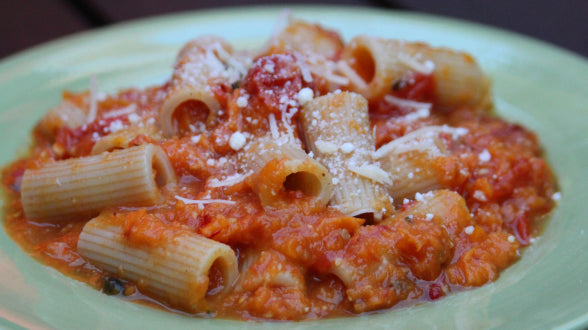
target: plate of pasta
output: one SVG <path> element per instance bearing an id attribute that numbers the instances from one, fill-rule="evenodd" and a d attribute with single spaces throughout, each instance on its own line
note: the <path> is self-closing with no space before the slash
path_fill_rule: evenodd
<path id="1" fill-rule="evenodd" d="M 584 207 L 588 148 L 586 141 L 588 64 L 582 57 L 528 38 L 479 25 L 418 14 L 329 7 L 260 8 L 250 7 L 164 16 L 122 24 L 64 38 L 7 58 L 0 65 L 0 123 L 3 200 L 3 229 L 0 234 L 0 325 L 7 328 L 188 328 L 357 328 L 574 328 L 588 325 L 587 245 Z"/>

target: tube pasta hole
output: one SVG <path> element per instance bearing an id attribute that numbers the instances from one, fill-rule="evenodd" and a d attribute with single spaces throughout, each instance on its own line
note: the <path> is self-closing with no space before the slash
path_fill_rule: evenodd
<path id="1" fill-rule="evenodd" d="M 288 175 L 285 180 L 283 185 L 286 190 L 290 190 L 292 191 L 296 190 L 300 191 L 304 194 L 311 197 L 315 197 L 319 195 L 321 191 L 321 183 L 319 179 L 312 173 L 302 171 Z"/>
<path id="2" fill-rule="evenodd" d="M 154 180 L 158 187 L 161 188 L 165 186 L 168 182 L 168 176 L 166 175 L 166 171 L 165 166 L 159 158 L 155 156 L 152 161 L 152 166 L 153 170 Z"/>
<path id="3" fill-rule="evenodd" d="M 375 217 L 373 212 L 365 212 L 367 213 L 362 213 L 354 216 L 357 218 L 360 218 L 365 220 L 365 225 L 370 225 L 375 223 Z"/>
<path id="4" fill-rule="evenodd" d="M 206 128 L 206 124 L 211 112 L 208 106 L 203 101 L 192 99 L 184 102 L 177 106 L 172 115 L 172 126 L 176 128 L 176 130 L 180 136 L 194 133 L 202 133 Z"/>
<path id="5" fill-rule="evenodd" d="M 206 294 L 208 296 L 213 296 L 218 294 L 222 292 L 226 286 L 224 274 L 222 270 L 225 268 L 223 264 L 223 260 L 221 258 L 217 258 L 209 270 L 208 275 L 209 281 L 208 288 Z"/>
<path id="6" fill-rule="evenodd" d="M 364 47 L 361 46 L 354 49 L 352 55 L 352 61 L 350 61 L 350 65 L 363 80 L 368 84 L 374 79 L 376 70 L 376 66 L 374 58 L 372 56 L 370 51 Z"/>

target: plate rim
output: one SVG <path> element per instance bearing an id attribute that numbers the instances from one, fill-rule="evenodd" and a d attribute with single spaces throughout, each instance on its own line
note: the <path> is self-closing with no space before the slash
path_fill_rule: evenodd
<path id="1" fill-rule="evenodd" d="M 52 40 L 12 54 L 0 60 L 0 82 L 3 72 L 7 70 L 10 65 L 25 60 L 29 57 L 35 57 L 41 52 L 46 52 L 54 47 L 64 46 L 82 39 L 92 38 L 98 35 L 116 34 L 123 30 L 154 22 L 164 22 L 180 18 L 207 15 L 225 15 L 241 10 L 240 15 L 258 15 L 260 11 L 277 13 L 285 6 L 259 6 L 246 6 L 199 10 L 177 13 L 171 13 L 132 20 L 94 29 L 79 32 Z M 428 14 L 394 10 L 385 10 L 362 7 L 347 6 L 309 5 L 288 6 L 294 12 L 305 10 L 319 10 L 323 11 L 336 9 L 344 12 L 352 10 L 361 15 L 398 15 L 415 18 L 419 20 L 432 20 L 436 23 L 470 26 L 498 35 L 516 39 L 521 39 L 539 48 L 544 48 L 557 55 L 570 58 L 582 65 L 588 70 L 588 61 L 582 56 L 574 52 L 550 43 L 504 29 L 460 19 L 456 19 Z M 588 324 L 588 310 L 586 313 L 562 325 L 566 327 L 584 326 Z M 5 319 L 0 313 L 0 319 Z"/>

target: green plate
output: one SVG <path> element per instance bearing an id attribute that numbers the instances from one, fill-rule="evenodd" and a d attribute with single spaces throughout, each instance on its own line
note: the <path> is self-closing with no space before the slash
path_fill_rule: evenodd
<path id="1" fill-rule="evenodd" d="M 478 289 L 452 295 L 437 302 L 360 317 L 284 324 L 247 322 L 193 318 L 169 313 L 106 296 L 37 262 L 23 252 L 4 232 L 0 230 L 0 328 L 113 329 L 126 328 L 161 329 L 190 328 L 223 329 L 231 327 L 263 329 L 291 329 L 319 327 L 323 329 L 454 328 L 476 329 L 481 328 L 582 328 L 588 326 L 588 232 L 586 202 L 588 198 L 588 70 L 588 62 L 577 55 L 525 37 L 479 25 L 412 13 L 337 7 L 294 7 L 295 16 L 321 23 L 340 31 L 346 39 L 361 33 L 428 42 L 465 50 L 475 55 L 493 80 L 497 109 L 502 116 L 531 128 L 539 135 L 551 164 L 559 179 L 562 197 L 541 238 L 524 252 L 522 259 L 504 272 L 497 282 Z M 88 88 L 90 76 L 97 76 L 101 91 L 112 92 L 127 86 L 142 87 L 161 83 L 171 75 L 171 67 L 176 53 L 185 41 L 200 34 L 217 34 L 225 37 L 239 47 L 258 47 L 268 38 L 281 8 L 249 8 L 205 11 L 147 19 L 79 34 L 39 46 L 6 59 L 0 65 L 0 140 L 4 141 L 0 154 L 0 164 L 6 164 L 25 148 L 31 127 L 48 109 L 59 102 L 62 90 L 82 90 Z"/>

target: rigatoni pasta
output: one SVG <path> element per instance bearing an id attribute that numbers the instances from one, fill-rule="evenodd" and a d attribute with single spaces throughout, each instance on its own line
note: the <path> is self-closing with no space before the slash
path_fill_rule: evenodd
<path id="1" fill-rule="evenodd" d="M 310 24 L 300 20 L 291 20 L 270 40 L 269 49 L 266 51 L 270 53 L 281 52 L 296 52 L 304 54 L 308 54 L 322 57 L 328 59 L 334 59 L 338 57 L 342 51 L 344 46 L 343 42 L 338 35 L 315 24 Z"/>
<path id="2" fill-rule="evenodd" d="M 87 113 L 79 107 L 73 102 L 65 100 L 51 109 L 39 123 L 38 129 L 46 136 L 54 136 L 56 132 L 65 127 L 73 128 L 78 127 L 86 123 Z"/>
<path id="3" fill-rule="evenodd" d="M 252 189 L 258 194 L 262 207 L 283 208 L 292 202 L 292 193 L 298 191 L 308 198 L 309 205 L 320 208 L 324 207 L 329 203 L 333 190 L 332 178 L 328 170 L 319 162 L 306 154 L 301 147 L 291 143 L 278 143 L 267 137 L 256 140 L 248 145 L 247 153 L 243 156 L 249 170 L 253 174 L 252 181 Z"/>
<path id="4" fill-rule="evenodd" d="M 97 213 L 106 208 L 125 205 L 132 206 L 147 206 L 155 204 L 161 200 L 160 189 L 176 182 L 175 174 L 166 155 L 160 147 L 150 144 L 136 147 L 99 155 L 60 161 L 44 164 L 40 169 L 29 169 L 23 174 L 21 190 L 23 209 L 27 217 L 32 219 L 55 222 L 87 217 Z"/>
<path id="5" fill-rule="evenodd" d="M 230 290 L 238 276 L 236 255 L 229 246 L 190 232 L 184 228 L 176 228 L 167 233 L 156 242 L 149 244 L 129 240 L 127 236 L 132 235 L 132 227 L 128 223 L 129 216 L 118 216 L 113 212 L 104 213 L 88 222 L 79 237 L 78 247 L 80 254 L 106 270 L 123 278 L 141 283 L 140 289 L 164 299 L 172 305 L 191 311 L 198 311 L 206 307 L 205 297 L 211 286 L 210 271 L 215 266 L 222 276 L 215 285 L 219 292 L 213 292 L 217 295 Z M 144 214 L 139 214 L 139 221 L 158 222 L 159 220 Z"/>
<path id="6" fill-rule="evenodd" d="M 107 152 L 119 149 L 124 149 L 134 146 L 131 144 L 141 136 L 148 138 L 153 141 L 159 141 L 162 137 L 160 131 L 153 125 L 145 125 L 143 126 L 136 126 L 123 129 L 107 135 L 96 141 L 91 150 L 91 154 L 95 155 L 103 152 Z"/>
<path id="7" fill-rule="evenodd" d="M 446 186 L 443 164 L 435 164 L 436 160 L 442 162 L 443 158 L 452 155 L 439 134 L 449 134 L 453 139 L 466 133 L 466 129 L 456 129 L 439 126 L 428 126 L 411 132 L 380 147 L 375 153 L 375 158 L 379 160 L 383 169 L 390 174 L 394 184 L 389 186 L 389 192 L 392 197 L 398 200 L 405 198 L 412 198 L 417 193 L 423 193 L 442 188 Z"/>
<path id="8" fill-rule="evenodd" d="M 392 184 L 389 175 L 381 169 L 373 157 L 375 147 L 369 124 L 367 102 L 361 95 L 352 93 L 332 93 L 327 95 L 316 98 L 305 105 L 301 113 L 301 122 L 305 138 L 311 151 L 320 162 L 324 163 L 333 175 L 334 191 L 331 204 L 342 212 L 352 216 L 370 214 L 379 220 L 390 205 L 389 197 L 384 193 L 386 185 Z"/>
<path id="9" fill-rule="evenodd" d="M 404 84 L 413 78 L 414 73 L 425 75 L 433 75 L 435 84 L 436 100 L 439 106 L 451 108 L 460 105 L 488 107 L 489 85 L 488 79 L 470 55 L 445 48 L 434 48 L 426 44 L 364 36 L 357 36 L 349 43 L 343 54 L 343 60 L 340 64 L 344 73 L 351 77 L 353 88 L 370 99 L 381 97 L 396 86 Z"/>
<path id="10" fill-rule="evenodd" d="M 339 317 L 434 301 L 448 294 L 496 280 L 502 270 L 515 262 L 538 234 L 537 222 L 555 206 L 556 184 L 534 134 L 519 125 L 506 122 L 489 113 L 490 93 L 487 77 L 469 54 L 423 44 L 361 35 L 346 43 L 338 33 L 300 20 L 284 19 L 267 44 L 258 50 L 237 50 L 221 37 L 206 36 L 191 40 L 181 49 L 168 81 L 145 89 L 127 89 L 109 96 L 97 90 L 95 82 L 87 93 L 70 93 L 37 124 L 30 154 L 4 168 L 1 182 L 10 199 L 6 204 L 5 227 L 11 237 L 41 261 L 105 293 L 187 315 L 253 320 L 298 320 Z"/>
<path id="11" fill-rule="evenodd" d="M 160 110 L 160 123 L 163 133 L 168 137 L 178 135 L 184 131 L 199 133 L 206 129 L 202 126 L 211 125 L 217 118 L 220 105 L 215 96 L 213 88 L 215 84 L 226 84 L 230 85 L 238 81 L 246 72 L 246 57 L 242 59 L 233 56 L 231 46 L 221 38 L 210 36 L 205 36 L 191 41 L 181 50 L 178 56 L 167 96 Z M 188 126 L 183 128 L 178 125 Z"/>

